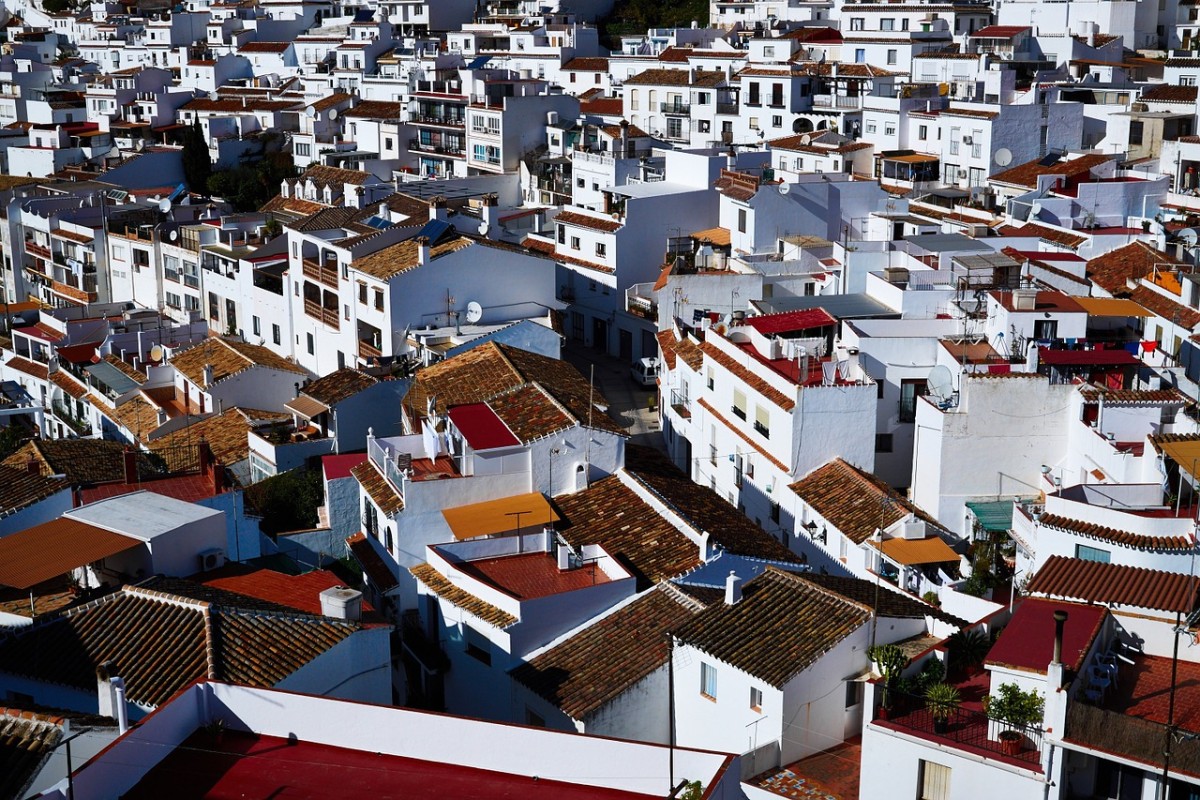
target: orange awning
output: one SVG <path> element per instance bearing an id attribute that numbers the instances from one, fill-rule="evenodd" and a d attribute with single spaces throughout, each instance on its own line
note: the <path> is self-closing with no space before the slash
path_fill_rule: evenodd
<path id="1" fill-rule="evenodd" d="M 1124 298 L 1088 297 L 1074 297 L 1073 300 L 1091 316 L 1112 317 L 1147 317 L 1153 316 L 1140 305 L 1132 300 Z"/>
<path id="2" fill-rule="evenodd" d="M 882 549 L 884 556 L 896 563 L 906 566 L 955 562 L 959 560 L 959 556 L 938 536 L 930 536 L 922 539 L 912 539 L 894 538 L 883 541 Z M 879 543 L 870 540 L 872 546 L 879 548 Z"/>
<path id="3" fill-rule="evenodd" d="M 532 532 L 536 529 L 560 519 L 540 492 L 521 495 L 442 510 L 442 514 L 456 539 L 461 540 L 516 531 L 519 523 L 522 532 Z"/>
<path id="4" fill-rule="evenodd" d="M 707 239 L 715 246 L 729 246 L 731 242 L 731 235 L 728 229 L 721 227 L 716 227 L 697 231 L 690 234 L 691 238 L 700 241 Z"/>
<path id="5" fill-rule="evenodd" d="M 140 545 L 139 540 L 64 517 L 0 538 L 0 584 L 19 589 L 26 589 L 79 568 Z"/>

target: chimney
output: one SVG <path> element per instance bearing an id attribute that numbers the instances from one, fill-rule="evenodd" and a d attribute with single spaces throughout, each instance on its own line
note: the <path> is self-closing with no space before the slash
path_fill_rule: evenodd
<path id="1" fill-rule="evenodd" d="M 568 571 L 570 568 L 570 562 L 571 550 L 565 545 L 559 545 L 556 552 L 556 560 L 558 571 Z"/>
<path id="2" fill-rule="evenodd" d="M 699 547 L 700 562 L 705 563 L 709 560 L 711 534 L 706 530 L 701 532 Z"/>
<path id="3" fill-rule="evenodd" d="M 125 483 L 130 484 L 135 484 L 138 480 L 138 453 L 131 448 L 127 446 L 122 454 L 123 458 L 123 474 Z"/>
<path id="4" fill-rule="evenodd" d="M 629 122 L 623 119 L 620 123 L 620 157 L 625 158 L 629 157 Z"/>
<path id="5" fill-rule="evenodd" d="M 344 620 L 355 621 L 361 619 L 362 597 L 362 592 L 343 586 L 334 586 L 319 593 L 321 612 L 323 616 Z"/>
<path id="6" fill-rule="evenodd" d="M 418 265 L 426 265 L 430 259 L 430 242 L 428 237 L 421 236 L 414 239 L 417 245 Z"/>
<path id="7" fill-rule="evenodd" d="M 122 734 L 128 729 L 128 712 L 125 703 L 125 688 L 123 680 L 115 675 L 117 667 L 116 663 L 112 661 L 105 661 L 96 668 L 97 683 L 98 715 L 116 719 Z"/>
<path id="8" fill-rule="evenodd" d="M 446 197 L 439 195 L 431 198 L 429 202 L 429 206 L 430 220 L 447 221 L 449 216 Z"/>
<path id="9" fill-rule="evenodd" d="M 1055 632 L 1053 650 L 1052 664 L 1057 665 L 1061 665 L 1063 639 L 1065 623 L 1068 618 L 1068 613 L 1061 609 L 1055 611 L 1053 615 L 1055 623 Z"/>
<path id="10" fill-rule="evenodd" d="M 732 570 L 726 580 L 725 589 L 725 603 L 732 606 L 740 602 L 742 598 L 741 579 Z"/>
<path id="11" fill-rule="evenodd" d="M 202 381 L 203 379 L 203 388 L 207 389 L 213 384 L 214 374 L 214 367 L 210 364 L 205 364 L 203 368 Z"/>

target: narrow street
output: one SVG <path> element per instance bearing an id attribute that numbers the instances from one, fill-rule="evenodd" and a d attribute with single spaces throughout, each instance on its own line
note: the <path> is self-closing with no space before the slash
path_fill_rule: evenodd
<path id="1" fill-rule="evenodd" d="M 594 376 L 595 389 L 609 401 L 609 414 L 630 433 L 632 443 L 656 448 L 665 452 L 657 411 L 650 411 L 650 401 L 657 396 L 654 389 L 642 387 L 633 381 L 631 366 L 616 358 L 577 344 L 568 342 L 564 345 L 563 358 L 574 366 L 586 377 Z"/>

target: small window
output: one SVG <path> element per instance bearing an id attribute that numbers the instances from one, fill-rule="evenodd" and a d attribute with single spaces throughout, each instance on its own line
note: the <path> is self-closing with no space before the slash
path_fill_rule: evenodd
<path id="1" fill-rule="evenodd" d="M 378 288 L 374 290 L 374 308 L 377 310 L 382 311 L 384 307 L 383 298 L 384 298 L 384 294 L 382 290 Z"/>
<path id="2" fill-rule="evenodd" d="M 750 687 L 750 699 L 749 704 L 751 709 L 755 711 L 761 711 L 763 695 L 761 689 L 754 687 Z"/>
<path id="3" fill-rule="evenodd" d="M 1104 563 L 1110 563 L 1111 557 L 1110 551 L 1099 548 L 1082 545 L 1076 545 L 1075 552 L 1075 557 L 1080 560 Z"/>
<path id="4" fill-rule="evenodd" d="M 754 426 L 755 431 L 764 437 L 769 439 L 770 423 L 769 411 L 764 407 L 759 404 L 756 408 L 756 418 Z"/>
<path id="5" fill-rule="evenodd" d="M 491 666 L 491 644 L 486 636 L 468 625 L 464 625 L 464 637 L 467 654 L 486 665 Z"/>
<path id="6" fill-rule="evenodd" d="M 733 394 L 733 400 L 732 413 L 740 419 L 745 420 L 747 416 L 747 403 L 745 393 L 738 389 L 734 389 Z"/>
<path id="7" fill-rule="evenodd" d="M 705 662 L 701 662 L 701 687 L 700 691 L 702 696 L 715 700 L 717 696 L 717 672 L 715 667 Z"/>
<path id="8" fill-rule="evenodd" d="M 307 339 L 306 340 L 307 352 L 309 355 L 313 355 L 315 351 L 315 344 L 314 337 L 312 333 L 307 333 L 306 335 Z"/>
<path id="9" fill-rule="evenodd" d="M 738 209 L 738 231 L 741 233 L 745 233 L 747 228 L 747 213 L 746 209 Z"/>
<path id="10" fill-rule="evenodd" d="M 575 250 L 580 250 L 580 237 L 571 237 L 570 242 L 570 247 Z"/>
<path id="11" fill-rule="evenodd" d="M 919 764 L 919 800 L 950 800 L 950 790 L 951 768 L 929 761 L 921 760 Z"/>
<path id="12" fill-rule="evenodd" d="M 252 316 L 252 331 L 255 336 L 261 336 L 261 319 L 257 316 Z"/>
<path id="13" fill-rule="evenodd" d="M 597 242 L 595 246 L 595 252 L 596 256 L 601 257 L 606 257 L 606 243 Z"/>
<path id="14" fill-rule="evenodd" d="M 526 707 L 525 724 L 534 727 L 546 727 L 545 719 L 541 716 L 530 709 Z"/>
<path id="15" fill-rule="evenodd" d="M 358 289 L 358 299 L 359 303 L 365 305 L 368 300 L 367 292 L 368 292 L 367 286 L 364 284 L 359 284 Z"/>
<path id="16" fill-rule="evenodd" d="M 893 452 L 893 434 L 876 434 L 875 439 L 875 452 L 880 453 L 889 453 Z"/>
<path id="17" fill-rule="evenodd" d="M 714 370 L 710 367 L 707 368 L 706 381 L 706 385 L 709 390 L 712 390 L 714 387 Z"/>
<path id="18" fill-rule="evenodd" d="M 281 327 L 277 324 L 272 324 L 272 340 L 275 345 L 281 345 Z"/>

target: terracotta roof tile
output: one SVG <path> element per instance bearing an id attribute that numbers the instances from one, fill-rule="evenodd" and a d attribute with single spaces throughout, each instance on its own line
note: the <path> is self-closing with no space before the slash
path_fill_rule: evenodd
<path id="1" fill-rule="evenodd" d="M 574 57 L 560 68 L 562 71 L 597 72 L 607 72 L 609 68 L 609 59 L 601 57 Z"/>
<path id="2" fill-rule="evenodd" d="M 95 393 L 91 393 L 84 399 L 104 415 L 127 431 L 139 441 L 143 441 L 160 426 L 158 413 L 159 409 L 138 395 L 115 407 L 109 406 L 105 400 Z"/>
<path id="3" fill-rule="evenodd" d="M 540 387 L 535 384 L 528 384 L 509 392 L 498 395 L 490 399 L 487 404 L 521 442 L 526 443 L 549 436 L 557 432 L 575 426 L 576 420 L 568 414 Z"/>
<path id="4" fill-rule="evenodd" d="M 675 630 L 677 639 L 780 689 L 797 674 L 814 663 L 870 619 L 869 608 L 822 588 L 799 576 L 770 566 L 764 574 L 744 585 L 742 600 L 733 605 L 714 603 Z"/>
<path id="5" fill-rule="evenodd" d="M 1068 179 L 1088 176 L 1091 169 L 1112 160 L 1113 155 L 1091 154 L 1068 160 L 1061 160 L 1049 165 L 1043 165 L 1040 160 L 1033 160 L 992 175 L 990 181 L 1012 184 L 1032 189 L 1036 187 L 1038 177 L 1045 175 L 1061 176 Z"/>
<path id="6" fill-rule="evenodd" d="M 316 185 L 322 187 L 329 185 L 339 188 L 347 184 L 364 185 L 373 178 L 369 172 L 343 169 L 324 165 L 311 165 L 305 171 L 297 180 L 301 182 L 312 181 Z"/>
<path id="7" fill-rule="evenodd" d="M 1059 230 L 1034 223 L 1027 223 L 1020 226 L 1006 226 L 998 230 L 1002 236 L 1017 237 L 1036 237 L 1046 241 L 1075 249 L 1083 245 L 1088 241 L 1087 237 L 1065 231 Z"/>
<path id="8" fill-rule="evenodd" d="M 47 365 L 24 358 L 15 356 L 10 358 L 5 362 L 5 366 L 41 380 L 48 380 L 49 374 Z"/>
<path id="9" fill-rule="evenodd" d="M 414 577 L 440 598 L 464 610 L 487 623 L 501 629 L 510 627 L 519 621 L 516 617 L 478 598 L 453 584 L 428 563 L 422 563 L 409 569 Z"/>
<path id="10" fill-rule="evenodd" d="M 668 584 L 661 584 L 512 671 L 513 677 L 559 708 L 572 719 L 580 720 L 600 708 L 667 663 L 669 652 L 667 633 L 700 611 L 703 607 Z"/>
<path id="11" fill-rule="evenodd" d="M 1197 608 L 1197 593 L 1200 588 L 1200 578 L 1188 575 L 1119 564 L 1090 561 L 1056 555 L 1051 557 L 1038 569 L 1028 587 L 1030 593 L 1105 605 L 1115 604 L 1188 614 Z"/>
<path id="12" fill-rule="evenodd" d="M 46 477 L 39 472 L 35 474 L 27 470 L 9 466 L 0 466 L 0 516 L 4 516 L 32 505 L 68 488 L 68 482 L 62 479 Z"/>
<path id="13" fill-rule="evenodd" d="M 649 69 L 625 79 L 624 86 L 647 86 L 702 87 L 714 88 L 726 84 L 727 76 L 724 71 L 717 70 Z"/>
<path id="14" fill-rule="evenodd" d="M 1188 329 L 1195 329 L 1200 323 L 1200 312 L 1190 307 L 1169 298 L 1143 284 L 1129 293 L 1129 298 L 1157 316 L 1164 320 L 1171 321 L 1177 320 L 1179 325 Z"/>
<path id="15" fill-rule="evenodd" d="M 639 499 L 635 492 L 623 484 L 618 476 L 613 475 L 594 482 L 582 491 L 557 497 L 554 502 L 563 520 L 559 523 L 560 534 L 574 547 L 596 544 L 612 555 L 636 576 L 639 588 L 644 588 L 666 579 L 678 576 L 701 565 L 698 546 Z"/>
<path id="16" fill-rule="evenodd" d="M 253 41 L 244 43 L 238 47 L 238 53 L 269 53 L 280 54 L 284 53 L 292 46 L 292 42 L 279 42 Z"/>
<path id="17" fill-rule="evenodd" d="M 672 463 L 666 455 L 653 448 L 635 445 L 626 445 L 625 472 L 648 490 L 696 530 L 709 532 L 711 542 L 732 553 L 751 557 L 788 562 L 798 561 L 797 556 L 712 490 L 695 483 Z"/>
<path id="18" fill-rule="evenodd" d="M 254 367 L 261 367 L 303 375 L 307 374 L 303 368 L 277 354 L 265 347 L 231 339 L 212 337 L 182 352 L 175 354 L 170 360 L 171 365 L 198 387 L 205 388 L 204 369 L 207 364 L 213 367 L 213 384 Z"/>
<path id="19" fill-rule="evenodd" d="M 28 442 L 3 461 L 4 465 L 24 470 L 31 461 L 38 464 L 43 476 L 63 475 L 68 482 L 76 484 L 91 484 L 124 480 L 124 456 L 127 446 L 120 442 L 97 439 L 41 439 Z M 157 473 L 147 454 L 138 452 L 137 456 L 140 474 L 145 478 Z"/>
<path id="20" fill-rule="evenodd" d="M 1106 404 L 1119 405 L 1140 405 L 1144 404 L 1155 405 L 1185 404 L 1191 401 L 1174 388 L 1155 390 L 1132 390 L 1114 389 L 1097 385 L 1080 386 L 1079 391 L 1087 402 L 1097 402 L 1101 396 Z"/>
<path id="21" fill-rule="evenodd" d="M 1194 546 L 1187 536 L 1152 536 L 1125 531 L 1052 514 L 1042 514 L 1037 521 L 1040 526 L 1069 532 L 1139 550 L 1158 552 L 1189 552 Z"/>
<path id="22" fill-rule="evenodd" d="M 1088 261 L 1086 268 L 1086 276 L 1111 295 L 1120 297 L 1127 296 L 1130 291 L 1126 282 L 1132 280 L 1136 281 L 1150 274 L 1156 265 L 1168 264 L 1175 265 L 1181 264 L 1176 259 L 1144 242 L 1139 240 L 1115 249 Z"/>
<path id="23" fill-rule="evenodd" d="M 911 514 L 930 524 L 937 525 L 936 521 L 909 501 L 897 495 L 882 480 L 838 458 L 823 465 L 789 487 L 796 495 L 855 544 L 860 544 L 873 536 L 881 524 L 885 529 Z M 885 505 L 884 498 L 891 498 L 891 502 Z"/>
<path id="24" fill-rule="evenodd" d="M 1139 98 L 1143 101 L 1167 103 L 1194 103 L 1197 98 L 1197 86 L 1180 86 L 1165 84 L 1161 84 L 1143 91 Z"/>
<path id="25" fill-rule="evenodd" d="M 129 700 L 155 707 L 192 682 L 205 677 L 270 688 L 360 628 L 355 624 L 292 613 L 284 615 L 194 601 L 152 589 L 129 587 L 24 629 L 0 643 L 0 671 L 95 692 L 97 667 L 110 660 L 126 683 Z"/>
<path id="26" fill-rule="evenodd" d="M 419 259 L 419 244 L 416 239 L 408 239 L 381 249 L 368 255 L 356 259 L 351 263 L 353 269 L 377 279 L 385 281 L 403 273 L 421 266 Z M 429 260 L 470 247 L 477 242 L 467 237 L 456 237 L 429 247 Z"/>
<path id="27" fill-rule="evenodd" d="M 291 414 L 235 407 L 220 414 L 200 420 L 156 439 L 148 445 L 151 451 L 161 451 L 197 444 L 201 438 L 207 441 L 215 459 L 228 467 L 249 457 L 248 433 L 261 423 L 286 421 L 291 419 Z M 179 465 L 183 468 L 193 468 L 198 465 Z"/>
<path id="28" fill-rule="evenodd" d="M 77 400 L 83 399 L 88 393 L 88 388 L 81 383 L 70 374 L 64 370 L 61 369 L 49 375 L 49 381 L 60 388 L 68 395 Z"/>
<path id="29" fill-rule="evenodd" d="M 0 798 L 25 797 L 30 782 L 34 779 L 63 737 L 62 719 L 46 715 L 16 709 L 0 708 Z"/>
<path id="30" fill-rule="evenodd" d="M 697 401 L 699 406 L 705 409 L 710 415 L 740 438 L 745 443 L 754 449 L 759 455 L 768 460 L 771 464 L 785 473 L 790 473 L 789 467 L 775 457 L 747 434 L 741 430 L 741 426 L 735 425 L 703 398 Z"/>
<path id="31" fill-rule="evenodd" d="M 386 515 L 392 515 L 404 509 L 404 500 L 372 463 L 368 460 L 351 469 L 351 473 L 374 503 Z"/>
<path id="32" fill-rule="evenodd" d="M 554 221 L 604 232 L 611 232 L 616 231 L 623 227 L 623 223 L 607 217 L 598 217 L 572 212 L 559 212 Z"/>
<path id="33" fill-rule="evenodd" d="M 146 383 L 149 380 L 146 374 L 138 370 L 115 355 L 109 354 L 103 358 L 103 361 L 111 365 L 139 385 Z"/>
<path id="34" fill-rule="evenodd" d="M 344 368 L 312 381 L 301 389 L 301 393 L 310 397 L 328 406 L 332 406 L 355 395 L 379 382 L 377 378 L 359 370 Z"/>
<path id="35" fill-rule="evenodd" d="M 744 366 L 716 346 L 706 341 L 700 348 L 704 354 L 733 375 L 736 380 L 752 389 L 770 402 L 789 412 L 795 407 L 795 401 L 789 398 L 750 369 Z"/>

